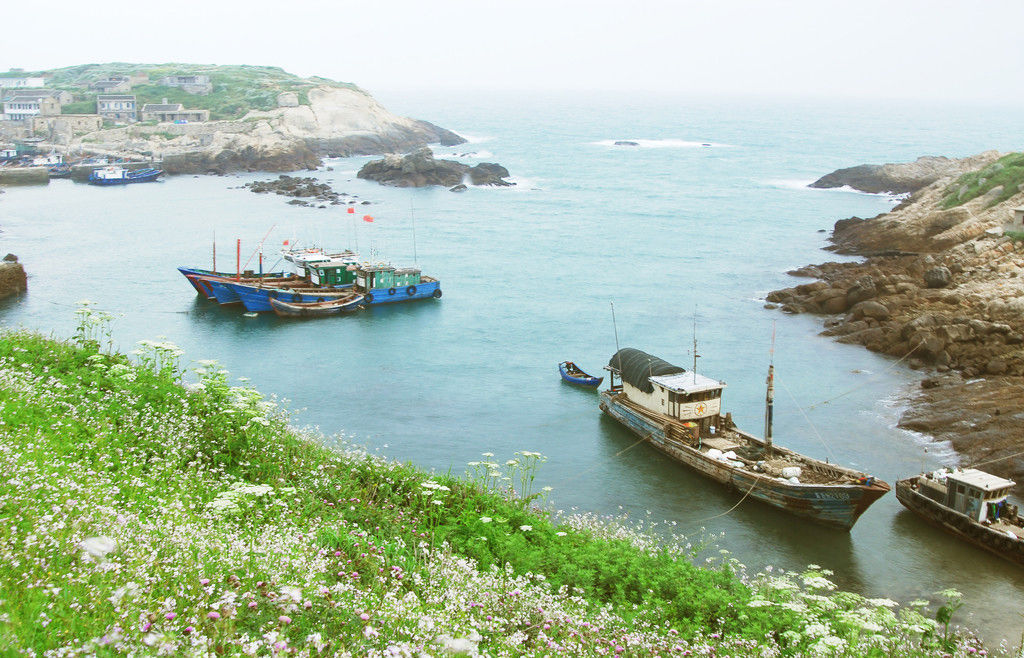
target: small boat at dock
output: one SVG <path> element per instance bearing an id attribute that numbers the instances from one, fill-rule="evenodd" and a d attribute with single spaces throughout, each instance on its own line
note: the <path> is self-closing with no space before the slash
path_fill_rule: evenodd
<path id="1" fill-rule="evenodd" d="M 577 366 L 574 362 L 569 361 L 565 361 L 558 364 L 560 374 L 562 379 L 567 382 L 581 386 L 592 387 L 598 387 L 603 380 L 603 377 L 595 377 L 585 372 Z"/>
<path id="2" fill-rule="evenodd" d="M 959 470 L 941 470 L 900 480 L 896 484 L 896 495 L 901 504 L 930 523 L 973 544 L 1020 565 L 1024 565 L 1024 520 L 1020 517 L 1018 507 L 1009 502 L 1008 495 L 1016 483 L 974 468 Z"/>
<path id="3" fill-rule="evenodd" d="M 298 317 L 305 318 L 330 316 L 354 311 L 364 299 L 363 295 L 356 293 L 350 293 L 320 302 L 303 302 L 293 303 L 274 298 L 270 298 L 270 304 L 276 314 L 283 317 Z"/>
<path id="4" fill-rule="evenodd" d="M 769 366 L 765 438 L 760 439 L 735 427 L 730 413 L 722 414 L 721 399 L 725 383 L 681 368 L 637 349 L 624 348 L 614 354 L 606 367 L 611 375 L 608 389 L 600 393 L 600 409 L 655 448 L 704 476 L 719 482 L 751 498 L 824 525 L 849 530 L 868 507 L 891 489 L 888 484 L 862 472 L 812 458 L 773 444 L 772 434 L 773 366 Z"/>
<path id="5" fill-rule="evenodd" d="M 112 165 L 92 170 L 87 181 L 91 184 L 105 186 L 156 181 L 164 172 L 154 168 L 146 168 L 131 170 L 120 166 Z"/>

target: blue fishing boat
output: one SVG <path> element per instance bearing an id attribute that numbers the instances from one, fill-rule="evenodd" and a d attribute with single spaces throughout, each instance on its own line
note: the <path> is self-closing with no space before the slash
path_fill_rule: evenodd
<path id="1" fill-rule="evenodd" d="M 589 387 L 598 387 L 603 380 L 603 377 L 595 377 L 588 374 L 581 369 L 574 363 L 570 361 L 565 361 L 558 364 L 560 374 L 562 379 L 567 382 L 578 385 Z"/>
<path id="2" fill-rule="evenodd" d="M 219 272 L 198 268 L 177 267 L 178 271 L 183 275 L 200 295 L 210 300 L 224 304 L 237 303 L 241 300 L 231 289 L 224 285 L 224 281 L 234 279 L 240 279 L 242 275 L 235 273 Z M 294 280 L 297 278 L 285 272 L 274 272 L 262 274 L 256 274 L 248 270 L 244 275 L 246 281 L 257 280 L 272 280 L 277 281 Z"/>
<path id="3" fill-rule="evenodd" d="M 136 170 L 131 170 L 118 166 L 109 166 L 95 169 L 90 173 L 88 180 L 90 184 L 106 186 L 156 181 L 163 174 L 162 170 L 151 168 L 144 168 Z"/>
<path id="4" fill-rule="evenodd" d="M 51 178 L 69 178 L 72 173 L 72 168 L 70 164 L 64 163 L 60 163 L 55 165 L 48 167 L 48 173 Z"/>
<path id="5" fill-rule="evenodd" d="M 890 490 L 890 485 L 864 473 L 809 457 L 773 444 L 771 432 L 773 390 L 773 366 L 769 366 L 765 436 L 763 440 L 736 428 L 730 414 L 721 414 L 721 395 L 726 383 L 681 368 L 637 349 L 624 348 L 614 354 L 605 368 L 610 372 L 610 387 L 600 393 L 600 409 L 655 448 L 706 477 L 717 481 L 749 497 L 822 524 L 848 530 L 871 504 Z"/>

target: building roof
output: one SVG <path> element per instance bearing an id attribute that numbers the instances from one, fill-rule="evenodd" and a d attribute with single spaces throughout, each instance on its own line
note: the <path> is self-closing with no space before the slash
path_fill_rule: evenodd
<path id="1" fill-rule="evenodd" d="M 8 98 L 3 101 L 4 103 L 23 102 L 29 102 L 38 103 L 40 99 L 38 98 L 40 97 L 19 95 Z"/>
<path id="2" fill-rule="evenodd" d="M 183 104 L 179 103 L 171 103 L 167 104 L 144 104 L 142 108 L 142 112 L 178 112 L 183 111 Z"/>
<path id="3" fill-rule="evenodd" d="M 962 470 L 954 471 L 947 475 L 947 479 L 958 482 L 989 492 L 996 490 L 1015 486 L 1016 482 L 972 468 Z"/>
<path id="4" fill-rule="evenodd" d="M 685 372 L 684 368 L 671 364 L 655 356 L 634 348 L 622 348 L 611 357 L 608 364 L 609 369 L 619 373 L 622 380 L 638 388 L 645 393 L 653 393 L 653 386 L 650 381 L 650 377 L 676 374 Z"/>
<path id="5" fill-rule="evenodd" d="M 35 100 L 40 98 L 57 96 L 60 92 L 56 90 L 48 89 L 37 89 L 33 90 L 23 89 L 18 89 L 12 93 L 15 95 L 9 98 L 11 101 L 14 97 L 23 98 L 29 98 Z"/>
<path id="6" fill-rule="evenodd" d="M 98 95 L 97 98 L 98 101 L 123 101 L 128 100 L 133 101 L 137 100 L 135 95 L 127 95 L 121 94 L 119 95 Z"/>
<path id="7" fill-rule="evenodd" d="M 717 389 L 725 388 L 725 383 L 693 372 L 683 372 L 678 374 L 649 377 L 650 381 L 658 384 L 669 390 L 686 394 L 690 394 Z"/>

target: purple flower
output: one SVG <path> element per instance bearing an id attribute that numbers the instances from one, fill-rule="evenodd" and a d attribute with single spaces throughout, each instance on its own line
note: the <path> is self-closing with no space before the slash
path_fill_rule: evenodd
<path id="1" fill-rule="evenodd" d="M 255 609 L 257 606 L 258 605 L 256 601 L 251 601 L 250 603 L 249 601 L 248 607 L 251 609 Z"/>
<path id="2" fill-rule="evenodd" d="M 173 612 L 169 612 L 165 614 L 165 619 L 169 621 L 173 620 L 177 615 Z"/>
<path id="3" fill-rule="evenodd" d="M 191 626 L 188 626 L 183 629 L 183 633 L 187 635 L 192 633 L 195 629 Z"/>
<path id="4" fill-rule="evenodd" d="M 219 612 L 215 611 L 212 611 L 207 614 L 208 619 L 215 620 L 222 618 Z"/>
<path id="5" fill-rule="evenodd" d="M 147 621 L 147 622 L 143 624 L 141 628 L 141 632 L 145 633 L 149 631 L 152 627 L 152 623 L 151 623 Z"/>
<path id="6" fill-rule="evenodd" d="M 208 585 L 210 581 L 208 578 L 203 578 L 199 580 L 200 584 L 204 586 Z"/>
<path id="7" fill-rule="evenodd" d="M 359 615 L 360 619 L 364 621 L 368 621 L 370 617 L 369 616 L 368 614 L 364 612 Z"/>
<path id="8" fill-rule="evenodd" d="M 280 623 L 285 624 L 289 624 L 293 621 L 292 620 L 291 618 L 285 615 L 281 615 L 278 619 Z"/>

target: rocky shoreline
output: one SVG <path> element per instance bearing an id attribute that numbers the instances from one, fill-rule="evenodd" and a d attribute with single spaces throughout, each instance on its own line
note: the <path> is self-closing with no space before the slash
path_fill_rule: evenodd
<path id="1" fill-rule="evenodd" d="M 464 180 L 476 186 L 494 186 L 507 187 L 515 184 L 504 179 L 510 176 L 507 169 L 497 163 L 482 163 L 471 166 L 451 160 L 435 159 L 430 148 L 424 147 L 406 155 L 389 155 L 382 159 L 366 163 L 357 173 L 358 178 L 376 181 L 383 184 L 402 187 L 444 186 L 455 192 L 467 190 Z"/>
<path id="2" fill-rule="evenodd" d="M 259 194 L 271 193 L 282 196 L 293 197 L 288 203 L 292 205 L 325 208 L 329 205 L 353 205 L 357 204 L 370 205 L 370 201 L 359 201 L 357 196 L 342 192 L 335 192 L 330 185 L 312 177 L 295 177 L 283 174 L 276 179 L 252 182 L 244 184 L 240 188 Z"/>
<path id="3" fill-rule="evenodd" d="M 900 419 L 899 425 L 951 443 L 966 465 L 975 465 L 1018 482 L 1017 493 L 1024 493 L 1024 454 L 1024 421 L 1024 243 L 1004 234 L 1003 227 L 1012 217 L 1012 208 L 1024 204 L 1024 193 L 1019 192 L 998 203 L 994 190 L 952 207 L 945 200 L 964 183 L 957 177 L 982 167 L 998 169 L 999 154 L 991 152 L 970 158 L 946 161 L 947 174 L 928 182 L 930 173 L 908 184 L 908 165 L 883 165 L 897 177 L 888 181 L 876 177 L 867 191 L 902 189 L 913 196 L 889 213 L 869 219 L 854 218 L 837 221 L 831 238 L 834 251 L 865 256 L 863 262 L 830 262 L 789 272 L 815 281 L 769 293 L 767 303 L 788 313 L 811 313 L 825 316 L 823 334 L 900 359 L 912 368 L 928 371 L 920 390 L 909 397 L 909 408 Z M 845 174 L 832 179 L 851 181 Z"/>

